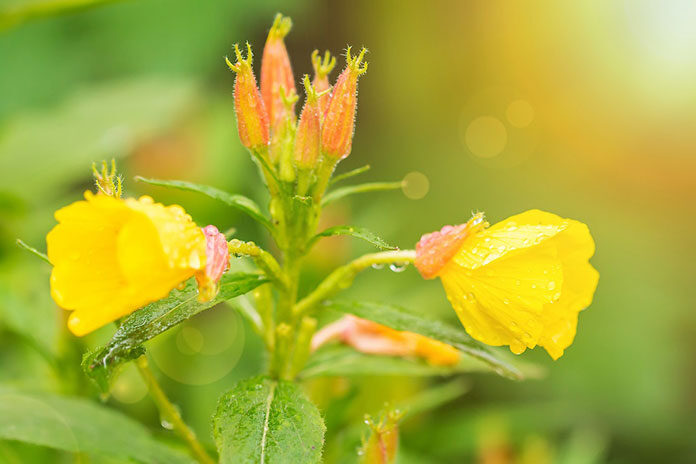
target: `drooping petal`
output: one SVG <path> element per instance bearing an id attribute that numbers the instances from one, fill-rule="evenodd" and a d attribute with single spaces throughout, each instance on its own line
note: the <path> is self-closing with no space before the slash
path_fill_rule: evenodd
<path id="1" fill-rule="evenodd" d="M 560 357 L 573 340 L 576 330 L 578 313 L 590 304 L 598 279 L 598 272 L 587 262 L 594 252 L 594 243 L 586 225 L 576 221 L 538 210 L 531 210 L 507 219 L 489 228 L 467 234 L 458 250 L 436 273 L 441 279 L 447 295 L 466 330 L 473 338 L 491 345 L 509 345 L 511 350 L 517 354 L 541 344 L 555 360 Z M 427 245 L 432 249 L 449 244 L 446 239 L 441 242 Z M 438 241 L 439 237 L 432 234 L 423 238 Z"/>

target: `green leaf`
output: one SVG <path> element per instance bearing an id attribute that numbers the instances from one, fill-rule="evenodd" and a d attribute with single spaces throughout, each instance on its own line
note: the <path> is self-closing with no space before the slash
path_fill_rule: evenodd
<path id="1" fill-rule="evenodd" d="M 267 377 L 260 376 L 239 382 L 235 387 L 220 398 L 216 412 L 213 418 L 214 435 L 222 464 L 231 463 L 294 463 L 299 464 L 320 462 L 321 458 L 325 427 L 319 411 L 306 397 L 297 384 L 288 381 L 271 379 Z"/>
<path id="2" fill-rule="evenodd" d="M 195 462 L 189 457 L 155 440 L 150 432 L 139 423 L 118 412 L 83 399 L 44 394 L 29 394 L 0 388 L 0 439 L 18 441 L 78 453 L 88 453 L 115 458 L 120 462 L 136 462 L 158 464 L 191 464 Z"/>
<path id="3" fill-rule="evenodd" d="M 325 376 L 393 375 L 416 376 L 447 376 L 460 373 L 489 371 L 493 369 L 484 362 L 470 356 L 461 356 L 459 364 L 452 366 L 439 366 L 431 365 L 423 360 L 388 356 L 366 354 L 359 352 L 348 346 L 338 344 L 322 348 L 313 355 L 300 375 L 304 379 Z"/>
<path id="4" fill-rule="evenodd" d="M 486 363 L 498 374 L 509 378 L 518 380 L 523 378 L 522 372 L 516 367 L 503 360 L 499 355 L 494 353 L 482 344 L 474 340 L 462 329 L 456 328 L 437 320 L 427 319 L 422 316 L 411 313 L 400 307 L 388 304 L 365 302 L 343 302 L 335 301 L 328 304 L 331 308 L 341 312 L 350 314 L 382 324 L 397 330 L 414 332 L 446 343 L 456 348 L 465 354 Z"/>
<path id="5" fill-rule="evenodd" d="M 229 193 L 214 187 L 176 180 L 162 180 L 146 178 L 137 175 L 134 179 L 153 185 L 176 188 L 183 190 L 201 193 L 209 197 L 220 201 L 247 214 L 260 223 L 269 230 L 272 230 L 272 226 L 269 220 L 262 212 L 259 206 L 252 200 L 245 196 Z"/>
<path id="6" fill-rule="evenodd" d="M 199 95 L 195 86 L 190 80 L 154 78 L 127 80 L 84 88 L 51 109 L 43 108 L 15 114 L 4 123 L 0 136 L 0 172 L 2 176 L 0 191 L 18 201 L 43 205 L 49 200 L 55 200 L 57 194 L 82 183 L 91 176 L 89 167 L 93 161 L 122 157 L 131 152 L 134 146 L 151 139 L 178 121 L 183 113 Z"/>
<path id="7" fill-rule="evenodd" d="M 376 234 L 365 228 L 353 226 L 340 225 L 340 226 L 331 227 L 314 236 L 309 242 L 308 247 L 310 247 L 318 240 L 322 237 L 326 237 L 338 235 L 348 235 L 362 239 L 382 249 L 389 250 L 397 249 L 397 247 L 391 245 Z"/>
<path id="8" fill-rule="evenodd" d="M 241 273 L 224 274 L 220 282 L 220 290 L 216 298 L 208 302 L 199 302 L 197 287 L 194 279 L 190 279 L 182 290 L 173 290 L 168 297 L 150 304 L 131 314 L 120 326 L 108 344 L 84 356 L 82 363 L 83 370 L 104 392 L 108 391 L 110 377 L 117 366 L 127 361 L 135 359 L 144 353 L 143 343 L 196 314 L 220 303 L 248 292 L 267 281 L 257 274 Z"/>
<path id="9" fill-rule="evenodd" d="M 376 182 L 374 183 L 367 183 L 344 187 L 338 188 L 327 193 L 323 199 L 321 204 L 324 206 L 350 195 L 375 191 L 397 190 L 402 188 L 403 182 Z"/>

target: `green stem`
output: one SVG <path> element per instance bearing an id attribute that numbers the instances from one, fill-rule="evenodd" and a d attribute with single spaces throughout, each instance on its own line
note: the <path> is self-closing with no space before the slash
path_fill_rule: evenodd
<path id="1" fill-rule="evenodd" d="M 183 420 L 179 411 L 170 401 L 159 384 L 149 366 L 147 358 L 143 355 L 136 360 L 136 365 L 140 373 L 148 388 L 149 393 L 162 417 L 172 425 L 174 430 L 187 444 L 198 461 L 204 464 L 214 464 L 215 462 L 207 453 L 192 431 Z"/>
<path id="2" fill-rule="evenodd" d="M 325 206 L 344 197 L 358 193 L 363 193 L 377 191 L 397 190 L 403 188 L 403 181 L 397 182 L 381 182 L 367 183 L 343 187 L 333 190 L 326 194 L 321 202 L 321 206 Z"/>
<path id="3" fill-rule="evenodd" d="M 336 269 L 317 286 L 314 291 L 301 300 L 294 306 L 293 311 L 296 318 L 307 313 L 323 300 L 349 285 L 358 273 L 367 268 L 374 265 L 397 264 L 405 264 L 414 262 L 416 255 L 415 250 L 397 250 L 364 255 L 349 263 Z"/>
<path id="4" fill-rule="evenodd" d="M 285 288 L 288 284 L 286 276 L 283 272 L 279 264 L 271 254 L 259 247 L 253 242 L 245 242 L 237 239 L 233 239 L 227 243 L 230 254 L 248 256 L 253 258 L 257 264 L 266 274 L 269 278 L 275 281 L 281 288 Z"/>

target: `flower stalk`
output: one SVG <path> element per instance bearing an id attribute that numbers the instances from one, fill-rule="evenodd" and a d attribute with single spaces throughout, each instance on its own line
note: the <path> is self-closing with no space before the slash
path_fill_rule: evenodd
<path id="1" fill-rule="evenodd" d="M 169 399 L 157 380 L 149 366 L 147 358 L 143 355 L 138 358 L 135 363 L 141 375 L 147 386 L 148 391 L 156 406 L 163 420 L 167 421 L 171 425 L 173 430 L 184 440 L 197 460 L 203 464 L 214 464 L 215 462 L 208 454 L 196 437 L 194 432 L 184 421 L 179 411 L 176 407 Z"/>

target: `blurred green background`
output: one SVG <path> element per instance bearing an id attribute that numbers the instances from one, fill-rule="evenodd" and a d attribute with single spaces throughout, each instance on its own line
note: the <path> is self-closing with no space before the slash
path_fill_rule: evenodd
<path id="1" fill-rule="evenodd" d="M 134 175 L 197 181 L 266 201 L 254 167 L 237 139 L 232 98 L 233 75 L 222 62 L 234 42 L 250 41 L 259 59 L 268 27 L 277 10 L 293 17 L 294 28 L 287 40 L 297 79 L 311 71 L 310 53 L 315 47 L 341 55 L 347 44 L 369 47 L 369 72 L 360 82 L 359 109 L 352 155 L 338 167 L 342 172 L 369 163 L 368 180 L 407 180 L 404 191 L 352 198 L 326 210 L 326 223 L 348 223 L 367 227 L 404 248 L 413 246 L 421 234 L 469 219 L 471 211 L 484 211 L 491 223 L 533 207 L 587 222 L 598 246 L 593 262 L 601 276 L 594 303 L 581 317 L 575 343 L 557 363 L 538 350 L 522 355 L 547 369 L 544 378 L 517 383 L 489 375 L 468 375 L 470 392 L 445 406 L 411 417 L 403 423 L 400 462 L 447 463 L 696 463 L 696 312 L 694 306 L 696 156 L 696 3 L 689 0 L 658 1 L 646 0 L 567 2 L 441 1 L 326 2 L 135 0 L 116 2 L 68 1 L 0 0 L 0 386 L 28 392 L 45 391 L 98 398 L 78 368 L 82 351 L 109 339 L 113 327 L 77 340 L 65 330 L 65 316 L 48 295 L 49 266 L 15 246 L 17 236 L 45 251 L 45 234 L 54 224 L 52 211 L 77 199 L 91 186 L 90 163 L 117 157 L 128 195 L 150 194 L 163 203 L 180 203 L 199 223 L 236 228 L 238 237 L 268 244 L 268 238 L 250 220 L 201 196 L 137 184 Z M 239 380 L 263 369 L 262 344 L 235 311 L 220 306 L 153 340 L 149 349 L 165 386 L 205 443 L 212 445 L 209 421 L 219 395 Z M 417 392 L 442 381 L 391 377 L 319 381 L 308 386 L 328 420 L 327 462 L 348 462 L 355 445 L 343 426 L 378 410 L 386 400 L 407 405 Z M 358 278 L 350 293 L 370 299 L 395 302 L 442 319 L 456 320 L 437 281 L 423 282 L 412 269 L 398 275 L 383 269 Z M 145 423 L 166 441 L 168 437 L 135 371 L 125 369 L 108 404 Z M 343 261 L 370 248 L 349 239 L 331 238 L 309 259 L 306 286 Z M 0 440 L 0 462 L 74 462 L 71 454 Z"/>

